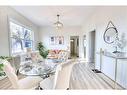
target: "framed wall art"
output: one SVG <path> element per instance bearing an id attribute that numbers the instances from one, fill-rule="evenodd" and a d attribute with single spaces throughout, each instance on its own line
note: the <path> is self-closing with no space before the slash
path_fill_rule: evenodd
<path id="1" fill-rule="evenodd" d="M 55 36 L 51 36 L 49 40 L 50 40 L 50 45 L 55 45 L 56 43 L 56 37 Z"/>
<path id="2" fill-rule="evenodd" d="M 64 43 L 64 37 L 62 36 L 50 36 L 50 45 L 63 45 Z"/>
<path id="3" fill-rule="evenodd" d="M 63 45 L 64 43 L 64 37 L 62 36 L 57 36 L 57 45 Z"/>

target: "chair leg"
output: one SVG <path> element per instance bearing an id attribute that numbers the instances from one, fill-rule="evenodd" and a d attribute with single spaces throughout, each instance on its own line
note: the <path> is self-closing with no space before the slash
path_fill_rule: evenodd
<path id="1" fill-rule="evenodd" d="M 40 83 L 38 83 L 38 86 L 34 89 L 37 90 L 43 90 L 43 89 L 40 85 Z"/>
<path id="2" fill-rule="evenodd" d="M 68 90 L 69 90 L 69 88 L 65 89 Z"/>
<path id="3" fill-rule="evenodd" d="M 19 70 L 17 70 L 16 73 L 16 75 L 19 75 Z"/>
<path id="4" fill-rule="evenodd" d="M 45 90 L 39 86 L 40 87 L 35 88 L 35 90 Z"/>
<path id="5" fill-rule="evenodd" d="M 42 90 L 44 89 L 40 87 L 39 91 L 40 90 Z"/>

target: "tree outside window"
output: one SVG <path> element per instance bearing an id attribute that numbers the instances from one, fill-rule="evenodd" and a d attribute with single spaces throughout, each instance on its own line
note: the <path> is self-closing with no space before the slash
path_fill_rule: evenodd
<path id="1" fill-rule="evenodd" d="M 33 40 L 32 31 L 31 30 L 24 27 L 15 23 L 11 22 L 10 23 L 10 27 L 11 41 L 11 53 L 14 54 L 15 53 L 26 52 L 27 48 L 31 48 L 32 50 L 33 46 Z"/>

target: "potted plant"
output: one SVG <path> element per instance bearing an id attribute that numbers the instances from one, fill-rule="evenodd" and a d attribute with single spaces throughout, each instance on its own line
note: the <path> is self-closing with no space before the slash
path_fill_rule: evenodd
<path id="1" fill-rule="evenodd" d="M 0 57 L 0 76 L 5 76 L 5 72 L 4 74 L 3 69 L 4 63 L 3 65 L 4 60 L 7 60 L 8 61 L 12 59 L 11 57 L 1 56 Z"/>
<path id="2" fill-rule="evenodd" d="M 0 63 L 0 76 L 3 76 L 4 75 L 3 71 L 2 67 L 3 69 L 3 63 Z"/>
<path id="3" fill-rule="evenodd" d="M 46 59 L 49 52 L 42 43 L 43 42 L 39 42 L 38 45 L 38 47 L 37 47 L 39 51 L 39 54 L 44 58 L 42 59 Z"/>

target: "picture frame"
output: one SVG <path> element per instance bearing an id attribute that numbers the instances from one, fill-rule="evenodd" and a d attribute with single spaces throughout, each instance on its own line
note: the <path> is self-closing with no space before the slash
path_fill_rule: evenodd
<path id="1" fill-rule="evenodd" d="M 54 36 L 50 36 L 50 45 L 55 45 L 56 43 L 56 37 Z"/>
<path id="2" fill-rule="evenodd" d="M 64 37 L 62 36 L 57 36 L 57 45 L 63 45 L 64 43 Z"/>
<path id="3" fill-rule="evenodd" d="M 63 45 L 64 43 L 64 37 L 62 36 L 50 36 L 50 45 Z"/>

